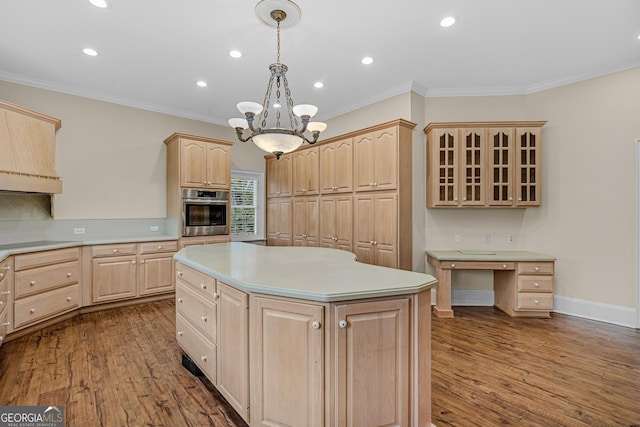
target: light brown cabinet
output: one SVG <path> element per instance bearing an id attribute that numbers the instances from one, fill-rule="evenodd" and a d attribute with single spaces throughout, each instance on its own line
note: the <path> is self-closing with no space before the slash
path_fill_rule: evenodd
<path id="1" fill-rule="evenodd" d="M 332 358 L 335 362 L 335 426 L 408 426 L 410 418 L 409 408 L 410 380 L 409 372 L 410 360 L 409 355 L 410 341 L 409 298 L 337 305 L 335 309 L 335 353 Z"/>
<path id="2" fill-rule="evenodd" d="M 292 198 L 275 198 L 267 200 L 267 244 L 270 246 L 291 246 L 293 243 L 292 219 L 293 215 L 293 202 Z"/>
<path id="3" fill-rule="evenodd" d="M 375 264 L 410 270 L 413 264 L 412 252 L 412 130 L 415 124 L 402 120 L 396 120 L 329 139 L 293 152 L 294 195 L 291 202 L 296 206 L 296 200 L 312 193 L 317 194 L 315 185 L 307 185 L 302 170 L 311 170 L 311 176 L 316 176 L 314 159 L 310 168 L 307 163 L 319 153 L 320 163 L 319 185 L 321 196 L 318 222 L 320 226 L 319 239 L 313 239 L 313 244 L 355 251 L 357 236 L 365 236 L 370 240 L 360 244 L 358 259 Z M 396 222 L 381 224 L 367 218 L 363 221 L 355 216 L 355 195 L 379 192 L 394 192 L 396 213 L 391 218 L 385 209 L 380 211 L 388 219 Z M 267 172 L 267 187 L 270 188 L 267 203 L 267 223 L 268 245 L 303 244 L 303 236 L 288 243 L 289 234 L 284 233 L 287 239 L 279 239 L 282 227 L 277 218 L 279 206 L 274 202 L 277 185 L 270 182 L 277 176 L 276 172 Z M 301 207 L 286 214 L 285 221 L 293 221 L 294 235 L 299 228 L 301 235 L 310 233 L 302 227 L 308 216 L 307 212 Z M 323 199 L 330 194 L 353 197 L 351 212 L 346 199 L 340 199 L 339 214 L 329 206 L 337 200 Z M 394 245 L 379 244 L 377 248 L 373 248 L 373 241 L 394 241 Z M 268 169 L 273 162 L 278 162 L 269 154 L 266 158 Z M 361 209 L 361 215 L 365 217 L 365 212 Z M 377 235 L 384 237 L 378 240 Z"/>
<path id="4" fill-rule="evenodd" d="M 334 248 L 348 251 L 352 251 L 353 247 L 353 196 L 349 195 L 341 196 L 320 196 L 320 238 L 321 246 L 329 248 Z"/>
<path id="5" fill-rule="evenodd" d="M 319 246 L 319 201 L 318 197 L 295 197 L 293 201 L 293 246 Z"/>
<path id="6" fill-rule="evenodd" d="M 292 153 L 293 165 L 293 194 L 298 196 L 315 195 L 319 194 L 319 148 L 317 147 L 307 148 Z"/>
<path id="7" fill-rule="evenodd" d="M 541 128 L 545 122 L 475 122 L 471 123 L 431 123 L 425 129 L 427 140 L 427 207 L 529 207 L 540 206 L 541 198 Z"/>
<path id="8" fill-rule="evenodd" d="M 324 425 L 324 378 L 325 374 L 324 351 L 324 306 L 311 303 L 251 296 L 251 409 L 251 426 L 272 426 L 276 425 L 320 427 Z"/>
<path id="9" fill-rule="evenodd" d="M 319 146 L 320 166 L 320 190 L 321 194 L 349 193 L 353 191 L 353 138 L 347 138 Z"/>
<path id="10" fill-rule="evenodd" d="M 10 257 L 0 262 L 0 346 L 2 345 L 7 335 L 11 329 L 11 315 L 13 311 L 9 308 L 13 305 L 12 293 L 13 289 L 12 281 L 13 275 L 11 274 L 13 258 Z"/>
<path id="11" fill-rule="evenodd" d="M 494 271 L 494 305 L 511 316 L 516 317 L 550 317 L 550 313 L 553 309 L 554 287 L 554 262 L 518 262 L 515 266 L 515 271 Z"/>
<path id="12" fill-rule="evenodd" d="M 180 182 L 180 187 L 191 188 L 224 189 L 230 189 L 231 144 L 226 142 L 188 135 L 174 134 L 165 143 L 170 144 L 174 143 L 179 145 L 179 158 L 178 163 Z"/>
<path id="13" fill-rule="evenodd" d="M 104 245 L 93 246 L 91 251 L 92 257 L 91 267 L 92 283 L 92 303 L 101 303 L 171 292 L 174 290 L 173 275 L 173 255 L 177 250 L 177 241 L 163 241 L 157 242 Z"/>
<path id="14" fill-rule="evenodd" d="M 188 246 L 221 243 L 230 242 L 231 240 L 230 235 L 221 235 L 217 236 L 212 236 L 190 237 L 184 237 L 180 238 L 179 243 L 180 250 L 181 249 Z"/>
<path id="15" fill-rule="evenodd" d="M 80 248 L 69 248 L 23 254 L 14 256 L 14 268 L 15 266 L 13 297 L 13 330 L 17 330 L 75 309 L 80 306 L 81 296 L 80 279 Z"/>
<path id="16" fill-rule="evenodd" d="M 282 154 L 278 160 L 274 157 L 266 159 L 267 193 L 267 198 L 276 197 L 289 197 L 293 195 L 293 179 L 292 154 Z"/>
<path id="17" fill-rule="evenodd" d="M 395 268 L 399 267 L 397 254 L 398 248 L 398 211 L 397 194 L 394 192 L 372 193 L 357 194 L 354 199 L 354 220 L 355 228 L 354 247 L 357 260 L 361 262 Z"/>

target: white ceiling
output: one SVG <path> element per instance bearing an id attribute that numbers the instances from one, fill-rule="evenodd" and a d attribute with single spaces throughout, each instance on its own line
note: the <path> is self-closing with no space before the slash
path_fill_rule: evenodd
<path id="1" fill-rule="evenodd" d="M 324 120 L 410 89 L 427 96 L 524 94 L 640 65 L 640 0 L 312 0 L 297 0 L 303 17 L 296 27 L 282 31 L 282 60 L 289 68 L 287 75 L 294 103 L 313 103 L 321 109 L 317 119 Z M 0 0 L 0 80 L 14 82 L 224 125 L 228 118 L 239 116 L 235 104 L 246 99 L 262 103 L 269 75 L 268 65 L 276 61 L 276 30 L 258 22 L 253 9 L 259 0 L 111 0 L 108 9 L 98 9 L 85 0 Z M 452 14 L 459 20 L 449 29 L 439 27 L 440 18 Z M 95 58 L 82 54 L 82 48 L 91 46 L 101 54 Z M 360 63 L 362 56 L 372 56 L 376 62 L 366 67 Z M 232 49 L 240 50 L 244 57 L 235 60 L 227 54 Z M 197 79 L 209 82 L 205 89 L 195 86 Z M 324 89 L 314 89 L 313 82 L 324 81 Z"/>

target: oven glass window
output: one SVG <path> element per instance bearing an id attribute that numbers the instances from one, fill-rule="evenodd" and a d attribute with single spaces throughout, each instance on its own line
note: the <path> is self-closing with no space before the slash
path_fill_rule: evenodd
<path id="1" fill-rule="evenodd" d="M 199 226 L 226 226 L 226 205 L 212 205 L 190 204 L 186 204 L 186 213 L 185 218 L 186 222 L 186 226 L 190 227 Z"/>

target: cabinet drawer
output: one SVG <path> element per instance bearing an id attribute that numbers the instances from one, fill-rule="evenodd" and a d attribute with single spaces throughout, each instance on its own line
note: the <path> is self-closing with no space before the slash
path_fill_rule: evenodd
<path id="1" fill-rule="evenodd" d="M 5 309 L 0 309 L 0 344 L 1 346 L 7 334 L 8 327 L 7 314 L 7 310 Z"/>
<path id="2" fill-rule="evenodd" d="M 159 242 L 152 242 L 144 243 L 140 244 L 140 254 L 149 254 L 171 252 L 176 252 L 178 248 L 178 241 L 161 241 Z"/>
<path id="3" fill-rule="evenodd" d="M 14 315 L 15 323 L 14 327 L 18 328 L 46 318 L 78 307 L 79 299 L 79 285 L 76 284 L 46 292 L 19 300 L 14 302 Z"/>
<path id="4" fill-rule="evenodd" d="M 198 366 L 214 385 L 217 383 L 216 368 L 217 364 L 216 347 L 213 343 L 209 341 L 192 326 L 180 314 L 176 314 L 176 334 L 177 340 L 180 346 Z"/>
<path id="5" fill-rule="evenodd" d="M 189 321 L 207 338 L 216 344 L 217 305 L 208 299 L 204 299 L 195 292 L 189 289 L 186 285 L 179 283 L 176 289 L 176 311 Z"/>
<path id="6" fill-rule="evenodd" d="M 554 262 L 519 262 L 518 265 L 518 274 L 539 274 L 550 275 L 554 274 Z"/>
<path id="7" fill-rule="evenodd" d="M 215 279 L 180 263 L 176 263 L 176 283 L 184 283 L 201 295 L 211 300 L 214 300 L 214 296 L 216 292 L 216 284 Z"/>
<path id="8" fill-rule="evenodd" d="M 22 271 L 15 273 L 15 292 L 14 296 L 16 299 L 48 290 L 76 283 L 78 283 L 80 276 L 80 261 L 74 261 L 62 264 L 42 267 Z"/>
<path id="9" fill-rule="evenodd" d="M 553 293 L 539 293 L 519 292 L 517 298 L 517 306 L 516 310 L 537 310 L 535 309 L 544 310 L 553 310 Z"/>
<path id="10" fill-rule="evenodd" d="M 136 244 L 115 244 L 113 245 L 103 245 L 93 246 L 92 251 L 92 256 L 95 257 L 122 256 L 123 255 L 136 255 Z"/>
<path id="11" fill-rule="evenodd" d="M 518 291 L 535 292 L 552 292 L 554 287 L 554 281 L 553 276 L 518 276 Z"/>
<path id="12" fill-rule="evenodd" d="M 31 268 L 54 264 L 57 264 L 69 261 L 79 260 L 80 256 L 80 248 L 77 247 L 73 248 L 69 248 L 38 252 L 20 255 L 15 255 L 15 271 L 18 271 Z"/>

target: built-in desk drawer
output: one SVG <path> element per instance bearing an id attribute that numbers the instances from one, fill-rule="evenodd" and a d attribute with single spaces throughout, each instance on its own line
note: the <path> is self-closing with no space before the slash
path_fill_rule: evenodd
<path id="1" fill-rule="evenodd" d="M 553 292 L 554 287 L 554 283 L 553 276 L 518 276 L 518 291 L 535 292 Z"/>
<path id="2" fill-rule="evenodd" d="M 209 341 L 183 318 L 180 314 L 176 314 L 176 337 L 179 344 L 182 348 L 206 375 L 211 382 L 215 385 L 217 382 L 216 368 L 217 364 L 216 345 Z"/>
<path id="3" fill-rule="evenodd" d="M 120 256 L 131 255 L 136 255 L 136 244 L 115 244 L 111 245 L 103 245 L 93 246 L 92 251 L 92 256 L 95 257 Z"/>
<path id="4" fill-rule="evenodd" d="M 531 274 L 554 275 L 554 262 L 518 262 L 518 274 Z"/>
<path id="5" fill-rule="evenodd" d="M 516 310 L 541 310 L 548 311 L 553 309 L 553 294 L 549 293 L 539 293 L 519 292 L 517 298 L 517 303 Z"/>
<path id="6" fill-rule="evenodd" d="M 515 270 L 515 262 L 505 262 L 469 261 L 448 261 L 442 263 L 442 269 L 480 270 Z"/>
<path id="7" fill-rule="evenodd" d="M 78 284 L 74 284 L 63 288 L 41 293 L 40 294 L 18 300 L 14 302 L 14 328 L 18 328 L 78 307 L 80 293 Z"/>
<path id="8" fill-rule="evenodd" d="M 210 340 L 216 343 L 216 339 L 217 305 L 211 301 L 203 298 L 185 284 L 178 282 L 176 289 L 176 311 L 189 321 L 202 333 Z"/>
<path id="9" fill-rule="evenodd" d="M 14 279 L 15 293 L 14 298 L 20 298 L 52 289 L 76 283 L 80 280 L 80 262 L 76 260 L 71 262 L 60 264 L 42 267 L 16 272 Z"/>

